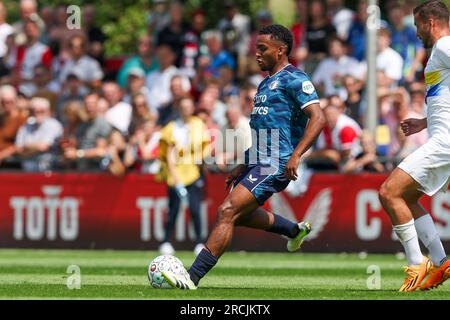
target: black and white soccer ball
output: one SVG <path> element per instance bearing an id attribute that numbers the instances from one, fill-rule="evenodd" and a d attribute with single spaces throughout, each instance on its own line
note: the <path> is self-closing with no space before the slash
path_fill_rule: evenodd
<path id="1" fill-rule="evenodd" d="M 159 289 L 168 289 L 172 288 L 162 275 L 161 271 L 170 271 L 174 273 L 179 275 L 188 276 L 187 272 L 182 263 L 177 257 L 170 255 L 162 255 L 157 257 L 151 261 L 148 267 L 148 278 L 152 287 Z"/>

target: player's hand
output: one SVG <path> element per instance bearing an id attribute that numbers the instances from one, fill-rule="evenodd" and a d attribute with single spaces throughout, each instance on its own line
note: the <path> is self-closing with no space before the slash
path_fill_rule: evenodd
<path id="1" fill-rule="evenodd" d="M 425 129 L 427 124 L 426 119 L 418 119 L 410 118 L 404 120 L 400 122 L 400 127 L 405 136 L 409 136 L 413 134 L 417 133 L 424 129 Z"/>
<path id="2" fill-rule="evenodd" d="M 300 161 L 300 157 L 293 155 L 289 160 L 285 168 L 285 173 L 284 173 L 287 179 L 296 181 L 298 177 L 297 174 L 297 169 L 299 165 Z"/>
<path id="3" fill-rule="evenodd" d="M 226 180 L 226 188 L 227 190 L 230 186 L 237 178 L 245 168 L 245 165 L 239 165 L 232 170 Z"/>

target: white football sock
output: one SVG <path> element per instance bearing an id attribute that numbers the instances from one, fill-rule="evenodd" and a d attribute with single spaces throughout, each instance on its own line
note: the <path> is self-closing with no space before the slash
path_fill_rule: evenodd
<path id="1" fill-rule="evenodd" d="M 423 256 L 421 252 L 416 230 L 414 226 L 414 218 L 412 220 L 405 224 L 393 226 L 393 229 L 403 246 L 405 250 L 406 257 L 408 261 L 408 265 L 420 265 L 423 261 Z"/>
<path id="2" fill-rule="evenodd" d="M 415 227 L 419 238 L 424 245 L 429 251 L 432 261 L 435 266 L 439 266 L 446 261 L 446 254 L 439 236 L 431 216 L 427 214 L 415 220 Z"/>

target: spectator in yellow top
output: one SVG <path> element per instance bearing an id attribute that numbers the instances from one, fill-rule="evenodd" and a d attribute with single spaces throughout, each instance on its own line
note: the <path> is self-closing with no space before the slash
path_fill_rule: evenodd
<path id="1" fill-rule="evenodd" d="M 193 220 L 196 237 L 196 242 L 195 253 L 198 254 L 203 248 L 204 237 L 201 233 L 201 225 L 200 206 L 203 195 L 203 189 L 204 183 L 201 172 L 201 166 L 204 157 L 207 153 L 209 149 L 210 139 L 206 126 L 201 119 L 193 115 L 195 107 L 192 98 L 185 97 L 180 100 L 179 107 L 180 118 L 170 122 L 163 128 L 161 133 L 160 148 L 161 168 L 159 178 L 166 182 L 168 186 L 169 205 L 167 221 L 165 227 L 165 237 L 159 248 L 161 254 L 173 254 L 175 250 L 169 241 L 171 236 L 182 200 L 188 202 L 190 213 Z"/>

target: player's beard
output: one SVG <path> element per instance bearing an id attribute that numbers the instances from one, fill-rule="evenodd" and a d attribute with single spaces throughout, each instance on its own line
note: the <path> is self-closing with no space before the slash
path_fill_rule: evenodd
<path id="1" fill-rule="evenodd" d="M 261 64 L 260 62 L 259 66 L 261 70 L 262 71 L 267 72 L 273 69 L 274 63 L 270 62 L 272 61 L 266 61 L 268 60 L 261 59 Z"/>
<path id="2" fill-rule="evenodd" d="M 426 36 L 422 37 L 422 42 L 425 49 L 429 49 L 433 47 L 434 43 L 433 43 L 430 29 L 429 27 L 426 33 Z"/>
<path id="3" fill-rule="evenodd" d="M 429 49 L 433 47 L 434 44 L 432 42 L 431 37 L 427 37 L 426 39 L 423 39 L 423 45 L 425 49 Z"/>

